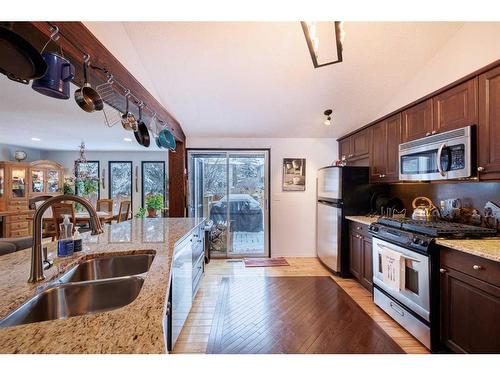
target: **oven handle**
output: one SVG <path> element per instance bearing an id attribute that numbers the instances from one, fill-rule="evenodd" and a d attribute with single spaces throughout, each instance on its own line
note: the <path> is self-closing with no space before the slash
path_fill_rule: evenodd
<path id="1" fill-rule="evenodd" d="M 406 255 L 401 253 L 401 256 L 406 259 L 409 260 L 420 263 L 420 260 L 412 257 L 406 256 Z M 382 249 L 386 249 L 392 251 L 396 251 L 397 253 L 397 250 L 392 249 L 386 246 L 382 245 L 378 243 L 377 242 L 377 246 Z"/>
<path id="2" fill-rule="evenodd" d="M 440 175 L 444 177 L 446 174 L 442 168 L 441 165 L 441 158 L 442 152 L 445 147 L 447 147 L 446 143 L 442 143 L 444 144 L 441 144 L 437 152 L 437 158 L 436 162 L 437 164 L 437 168 L 440 174 Z"/>

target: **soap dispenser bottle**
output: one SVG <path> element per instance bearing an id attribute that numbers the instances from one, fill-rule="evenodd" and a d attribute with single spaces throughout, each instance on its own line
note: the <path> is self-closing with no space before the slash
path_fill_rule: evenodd
<path id="1" fill-rule="evenodd" d="M 69 215 L 64 215 L 63 223 L 59 224 L 60 233 L 58 242 L 57 247 L 57 253 L 58 257 L 70 256 L 73 254 L 74 246 L 72 235 L 73 224 L 70 222 Z"/>

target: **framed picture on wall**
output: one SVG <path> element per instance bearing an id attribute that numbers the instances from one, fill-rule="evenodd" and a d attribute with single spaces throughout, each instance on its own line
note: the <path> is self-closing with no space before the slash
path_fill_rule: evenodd
<path id="1" fill-rule="evenodd" d="M 306 171 L 306 159 L 300 158 L 283 158 L 283 191 L 305 191 Z"/>

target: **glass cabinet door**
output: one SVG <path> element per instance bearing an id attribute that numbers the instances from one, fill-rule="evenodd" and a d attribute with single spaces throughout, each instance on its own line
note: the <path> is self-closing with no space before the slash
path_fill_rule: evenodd
<path id="1" fill-rule="evenodd" d="M 4 169 L 2 166 L 0 169 L 0 197 L 1 199 L 4 195 L 4 183 L 5 185 L 4 178 Z"/>
<path id="2" fill-rule="evenodd" d="M 39 193 L 44 192 L 44 170 L 32 170 L 31 174 L 32 190 L 33 193 Z"/>
<path id="3" fill-rule="evenodd" d="M 51 193 L 59 192 L 60 188 L 59 187 L 59 183 L 60 179 L 58 170 L 48 170 L 47 177 L 47 184 L 48 192 Z"/>
<path id="4" fill-rule="evenodd" d="M 12 168 L 11 173 L 11 189 L 13 198 L 22 198 L 26 197 L 26 168 Z"/>

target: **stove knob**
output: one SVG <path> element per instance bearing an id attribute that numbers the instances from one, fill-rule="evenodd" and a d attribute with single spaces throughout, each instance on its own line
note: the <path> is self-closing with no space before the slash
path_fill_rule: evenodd
<path id="1" fill-rule="evenodd" d="M 422 240 L 421 245 L 425 247 L 428 246 L 428 242 L 424 240 Z"/>
<path id="2" fill-rule="evenodd" d="M 412 242 L 415 244 L 418 244 L 419 243 L 419 239 L 417 238 L 413 238 Z"/>

